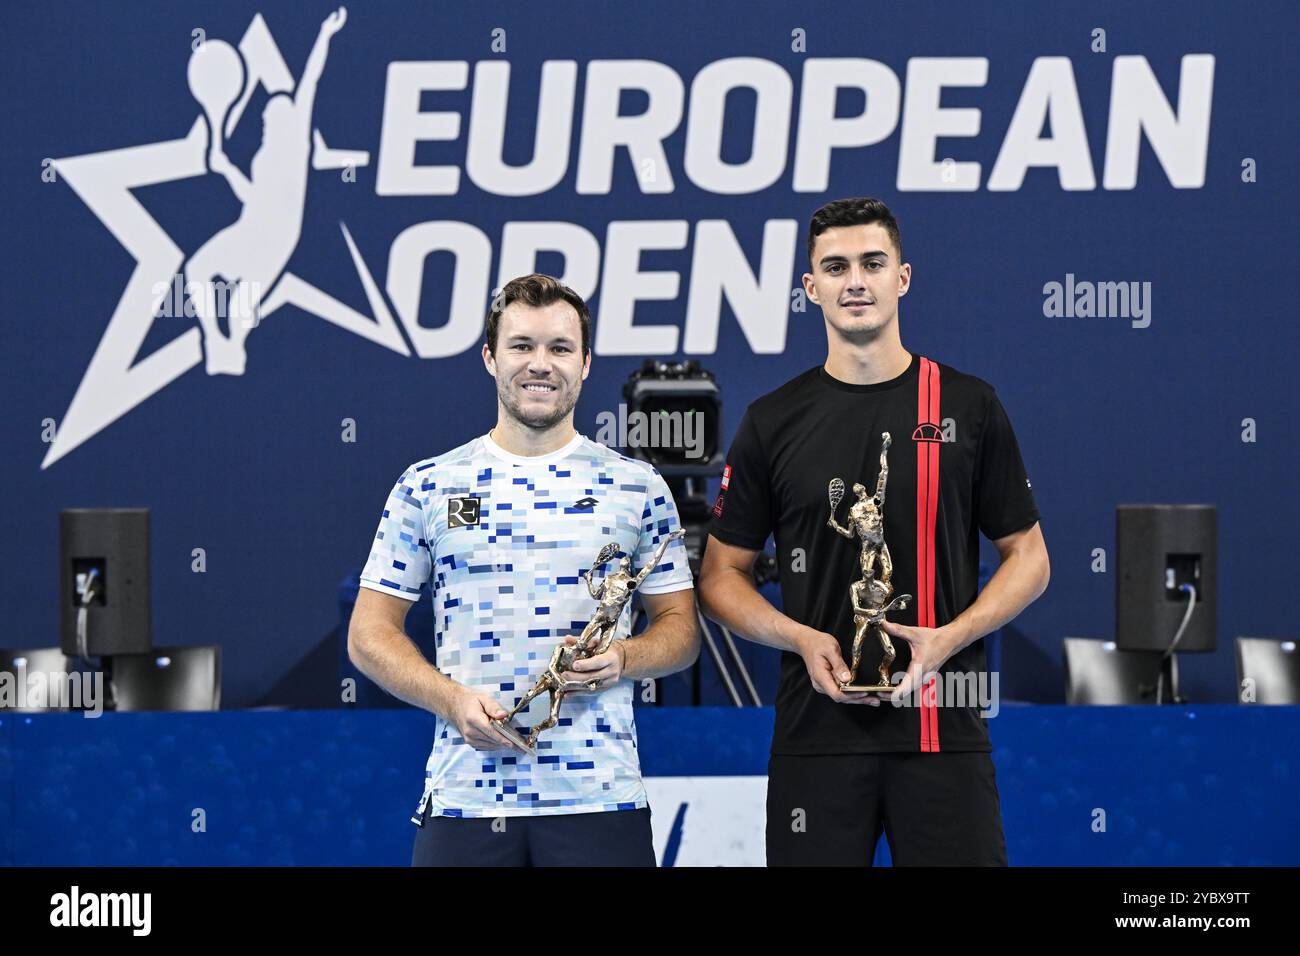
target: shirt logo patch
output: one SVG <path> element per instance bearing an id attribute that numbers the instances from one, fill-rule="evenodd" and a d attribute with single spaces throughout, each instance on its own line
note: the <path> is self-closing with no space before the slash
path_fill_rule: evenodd
<path id="1" fill-rule="evenodd" d="M 725 495 L 729 486 L 731 474 L 731 467 L 728 463 L 724 468 L 721 481 L 720 490 L 712 510 L 713 517 L 721 517 L 723 512 L 724 502 Z"/>
<path id="2" fill-rule="evenodd" d="M 451 498 L 448 503 L 448 528 L 454 528 L 479 525 L 481 517 L 481 500 L 476 497 Z"/>
<path id="3" fill-rule="evenodd" d="M 574 503 L 571 507 L 575 509 L 590 510 L 598 503 L 597 500 L 591 497 L 584 497 Z"/>

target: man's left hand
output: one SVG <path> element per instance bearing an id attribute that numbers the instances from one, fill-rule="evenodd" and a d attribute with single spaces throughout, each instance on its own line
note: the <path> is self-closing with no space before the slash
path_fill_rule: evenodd
<path id="1" fill-rule="evenodd" d="M 880 625 L 891 638 L 904 641 L 910 646 L 911 658 L 906 674 L 888 699 L 892 702 L 900 701 L 920 685 L 924 675 L 938 673 L 940 667 L 955 653 L 959 646 L 959 641 L 951 631 L 944 628 L 916 627 L 885 621 Z"/>
<path id="2" fill-rule="evenodd" d="M 572 670 L 561 673 L 564 680 L 586 684 L 594 680 L 598 682 L 595 691 L 599 692 L 617 683 L 621 677 L 625 666 L 625 649 L 622 641 L 613 641 L 606 652 L 575 661 Z M 573 645 L 577 643 L 576 638 L 570 637 L 565 640 Z M 586 692 L 586 687 L 574 689 L 578 692 Z"/>

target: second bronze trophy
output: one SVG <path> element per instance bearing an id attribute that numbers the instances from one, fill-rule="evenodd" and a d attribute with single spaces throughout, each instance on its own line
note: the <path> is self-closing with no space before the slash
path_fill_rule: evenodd
<path id="1" fill-rule="evenodd" d="M 853 490 L 857 500 L 848 511 L 848 528 L 838 524 L 836 513 L 845 493 L 844 481 L 836 477 L 830 481 L 828 491 L 830 506 L 828 526 L 850 541 L 856 536 L 860 543 L 860 578 L 849 586 L 855 629 L 849 680 L 840 682 L 840 691 L 848 693 L 887 693 L 895 690 L 890 680 L 889 668 L 896 656 L 892 643 L 881 625 L 888 610 L 905 609 L 912 596 L 908 594 L 892 597 L 892 561 L 883 533 L 883 512 L 888 474 L 887 454 L 891 443 L 890 433 L 883 431 L 879 473 L 874 495 L 868 496 L 864 485 L 855 482 Z M 884 653 L 879 669 L 879 684 L 856 684 L 866 633 L 875 629 Z"/>

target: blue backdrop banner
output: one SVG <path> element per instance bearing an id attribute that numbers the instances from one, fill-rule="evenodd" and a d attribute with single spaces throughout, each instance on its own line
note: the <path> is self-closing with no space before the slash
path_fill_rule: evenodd
<path id="1" fill-rule="evenodd" d="M 1233 701 L 1232 637 L 1295 633 L 1287 602 L 1299 511 L 1291 496 L 1300 435 L 1286 391 L 1298 343 L 1294 310 L 1296 5 L 1186 2 L 1025 5 L 917 2 L 892 12 L 778 4 L 560 3 L 357 4 L 342 23 L 324 3 L 61 2 L 10 7 L 0 48 L 7 133 L 2 151 L 7 346 L 0 356 L 9 412 L 0 419 L 8 494 L 3 593 L 9 647 L 50 646 L 58 635 L 58 510 L 67 507 L 146 506 L 152 510 L 154 642 L 224 646 L 226 707 L 255 703 L 335 626 L 337 584 L 363 563 L 387 491 L 405 466 L 483 434 L 495 420 L 494 392 L 479 353 L 484 313 L 504 280 L 536 269 L 557 274 L 592 302 L 595 358 L 577 412 L 577 428 L 595 438 L 599 415 L 617 409 L 622 382 L 647 357 L 698 359 L 722 384 L 727 442 L 749 402 L 825 358 L 824 321 L 800 293 L 808 215 L 832 197 L 879 195 L 896 211 L 915 278 L 899 314 L 905 347 L 994 383 L 1020 438 L 1054 563 L 1051 589 L 1016 622 L 1004 665 L 1029 699 L 1061 699 L 1060 638 L 1113 634 L 1114 506 L 1127 502 L 1211 502 L 1220 508 L 1219 651 L 1183 662 L 1184 692 L 1196 701 Z M 186 296 L 187 284 L 211 280 L 223 301 Z"/>

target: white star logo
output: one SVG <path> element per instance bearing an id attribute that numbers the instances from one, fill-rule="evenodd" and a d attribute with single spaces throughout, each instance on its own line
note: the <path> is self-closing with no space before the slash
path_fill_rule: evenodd
<path id="1" fill-rule="evenodd" d="M 221 172 L 244 204 L 247 234 L 255 241 L 229 244 L 247 253 L 243 267 L 258 280 L 252 287 L 266 290 L 255 303 L 257 323 L 287 303 L 405 356 L 411 353 L 345 223 L 339 225 L 374 316 L 361 314 L 283 267 L 297 243 L 301 227 L 301 209 L 284 204 L 283 175 L 308 174 L 276 162 L 309 156 L 312 169 L 340 169 L 368 164 L 368 152 L 331 150 L 310 123 L 311 102 L 330 38 L 347 19 L 342 8 L 322 24 L 321 35 L 297 85 L 260 14 L 254 16 L 238 45 L 239 55 L 219 40 L 197 47 L 190 66 L 190 84 L 204 108 L 184 138 L 55 160 L 55 169 L 137 262 L 41 467 L 45 469 L 204 360 L 205 344 L 202 329 L 193 327 L 142 360 L 135 362 L 164 297 L 183 267 L 193 268 L 197 253 L 190 260 L 133 194 L 135 188 Z M 231 134 L 258 84 L 272 94 L 265 115 L 266 131 L 249 180 L 209 143 L 209 127 Z M 208 332 L 208 373 L 242 374 L 242 336 L 233 344 Z M 242 83 L 242 95 L 216 104 L 200 80 Z M 201 55 L 229 71 L 232 59 L 241 61 L 239 73 L 201 74 L 194 61 Z M 229 360 L 233 348 L 239 361 L 214 368 L 214 358 Z M 310 143 L 297 143 L 292 134 L 311 130 Z M 264 169 L 274 181 L 257 192 Z M 220 234 L 203 247 L 215 246 Z"/>

